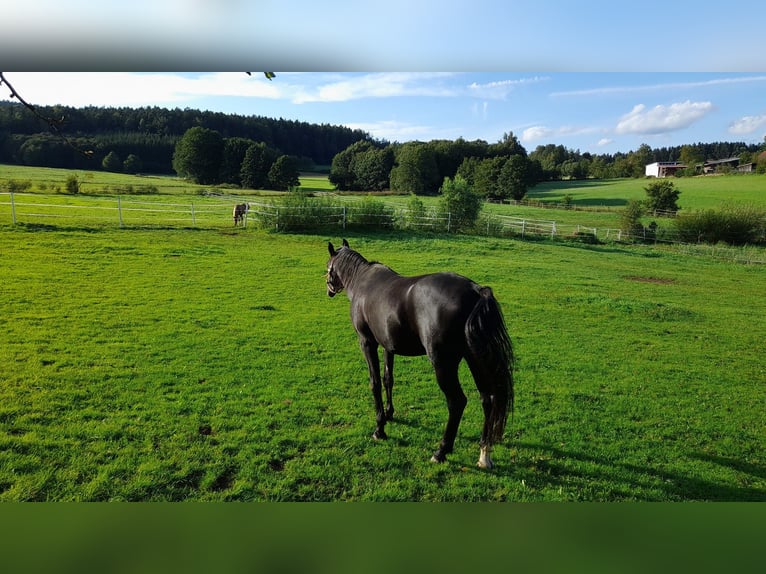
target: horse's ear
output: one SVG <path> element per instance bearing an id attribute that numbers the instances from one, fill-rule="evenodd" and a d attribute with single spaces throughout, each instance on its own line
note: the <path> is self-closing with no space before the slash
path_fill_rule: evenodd
<path id="1" fill-rule="evenodd" d="M 330 242 L 328 242 L 328 250 L 331 257 L 334 257 L 337 253 L 332 243 Z"/>
<path id="2" fill-rule="evenodd" d="M 350 248 L 348 241 L 344 238 L 342 241 L 342 245 L 345 247 Z"/>

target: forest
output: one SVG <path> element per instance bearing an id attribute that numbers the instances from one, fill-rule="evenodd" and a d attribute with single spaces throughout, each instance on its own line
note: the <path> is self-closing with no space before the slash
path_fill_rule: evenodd
<path id="1" fill-rule="evenodd" d="M 142 172 L 159 174 L 174 173 L 172 161 L 176 143 L 191 128 L 200 126 L 219 132 L 223 138 L 243 138 L 263 143 L 286 154 L 317 165 L 329 165 L 336 154 L 356 141 L 371 139 L 368 133 L 342 126 L 324 124 L 320 125 L 291 120 L 229 114 L 189 109 L 167 109 L 156 107 L 126 108 L 39 106 L 38 111 L 47 118 L 63 119 L 61 130 L 66 139 L 50 133 L 48 126 L 19 103 L 0 101 L 0 163 L 80 169 L 101 169 L 104 158 L 112 152 L 125 161 L 131 154 L 141 160 Z M 94 151 L 91 158 L 83 154 L 82 150 Z"/>
<path id="2" fill-rule="evenodd" d="M 268 169 L 280 156 L 288 156 L 301 171 L 329 169 L 330 181 L 340 190 L 376 191 L 388 189 L 419 194 L 437 194 L 444 179 L 460 175 L 483 196 L 492 199 L 522 199 L 528 188 L 542 181 L 644 177 L 645 165 L 658 161 L 679 161 L 692 165 L 708 160 L 739 156 L 742 163 L 757 162 L 759 171 L 766 171 L 766 146 L 741 142 L 700 143 L 655 149 L 644 143 L 635 150 L 611 154 L 593 154 L 553 144 L 539 145 L 529 153 L 510 131 L 497 142 L 458 139 L 400 143 L 377 140 L 364 131 L 341 126 L 203 111 L 193 109 L 73 107 L 52 106 L 37 108 L 42 115 L 61 123 L 61 134 L 53 134 L 47 125 L 17 102 L 0 102 L 0 163 L 46 167 L 181 175 L 206 183 L 226 183 L 248 187 L 269 185 Z M 207 173 L 200 177 L 191 152 L 179 158 L 179 144 L 188 133 L 201 129 L 214 138 L 214 156 L 219 158 L 217 166 L 204 166 Z M 210 159 L 209 150 L 194 145 L 199 157 Z M 243 165 L 246 150 L 255 144 L 261 147 L 252 149 L 249 165 Z"/>

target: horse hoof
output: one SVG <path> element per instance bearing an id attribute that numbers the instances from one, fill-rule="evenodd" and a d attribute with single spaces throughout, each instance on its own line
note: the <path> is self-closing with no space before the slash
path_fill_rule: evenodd
<path id="1" fill-rule="evenodd" d="M 385 432 L 376 430 L 372 435 L 372 438 L 376 440 L 385 440 L 388 438 Z"/>
<path id="2" fill-rule="evenodd" d="M 486 462 L 480 459 L 477 463 L 477 467 L 484 469 L 489 470 L 493 469 L 494 465 L 491 461 Z"/>
<path id="3" fill-rule="evenodd" d="M 430 462 L 437 463 L 441 464 L 446 462 L 446 457 L 442 455 L 438 456 L 435 454 L 431 456 Z"/>

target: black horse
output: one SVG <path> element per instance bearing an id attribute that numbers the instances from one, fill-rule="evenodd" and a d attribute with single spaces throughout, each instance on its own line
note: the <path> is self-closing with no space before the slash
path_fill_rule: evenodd
<path id="1" fill-rule="evenodd" d="M 331 297 L 345 289 L 350 300 L 351 321 L 357 332 L 362 350 L 368 364 L 371 387 L 375 404 L 377 425 L 373 438 L 387 439 L 384 428 L 387 421 L 393 419 L 394 409 L 392 401 L 394 354 L 406 356 L 427 355 L 433 365 L 438 383 L 446 398 L 449 415 L 443 438 L 431 461 L 444 462 L 448 453 L 452 452 L 459 425 L 467 400 L 457 376 L 460 361 L 466 359 L 481 398 L 485 423 L 481 434 L 479 467 L 491 468 L 493 464 L 490 456 L 492 445 L 502 440 L 509 412 L 513 407 L 513 351 L 500 307 L 489 287 L 483 287 L 455 273 L 438 273 L 413 277 L 403 277 L 381 263 L 370 262 L 351 248 L 344 238 L 342 248 L 336 251 L 332 243 L 328 244 L 327 294 Z M 387 398 L 385 410 L 382 399 L 378 345 L 384 349 L 384 373 L 382 382 Z"/>
<path id="2" fill-rule="evenodd" d="M 246 223 L 246 218 L 248 211 L 249 213 L 250 205 L 247 203 L 243 203 L 241 204 L 236 204 L 233 210 L 233 214 L 234 226 L 237 226 L 238 223 L 240 223 L 244 226 Z"/>

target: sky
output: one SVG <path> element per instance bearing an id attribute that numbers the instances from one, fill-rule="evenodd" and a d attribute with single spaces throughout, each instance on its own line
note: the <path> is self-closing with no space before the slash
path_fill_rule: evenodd
<path id="1" fill-rule="evenodd" d="M 173 73 L 91 72 L 7 72 L 6 77 L 28 102 L 45 105 L 190 108 L 245 115 L 254 115 L 358 128 L 383 141 L 481 139 L 493 144 L 512 132 L 529 152 L 539 145 L 553 144 L 592 153 L 628 152 L 645 143 L 654 148 L 703 142 L 732 141 L 763 143 L 766 131 L 766 73 L 606 73 L 390 72 L 280 72 L 270 81 L 261 72 Z"/>
<path id="2" fill-rule="evenodd" d="M 721 4 L 706 0 L 644 1 L 639 3 L 599 0 L 576 2 L 557 0 L 395 0 L 384 1 L 317 0 L 140 0 L 94 3 L 89 0 L 28 0 L 11 4 L 0 25 L 0 67 L 20 94 L 32 103 L 83 106 L 151 106 L 191 108 L 350 126 L 387 141 L 446 139 L 482 139 L 492 144 L 511 131 L 530 152 L 538 145 L 554 144 L 593 153 L 627 152 L 644 143 L 657 147 L 719 141 L 761 143 L 766 135 L 766 37 L 759 19 L 740 11 L 720 11 Z M 274 71 L 278 76 L 270 82 L 259 71 Z"/>

